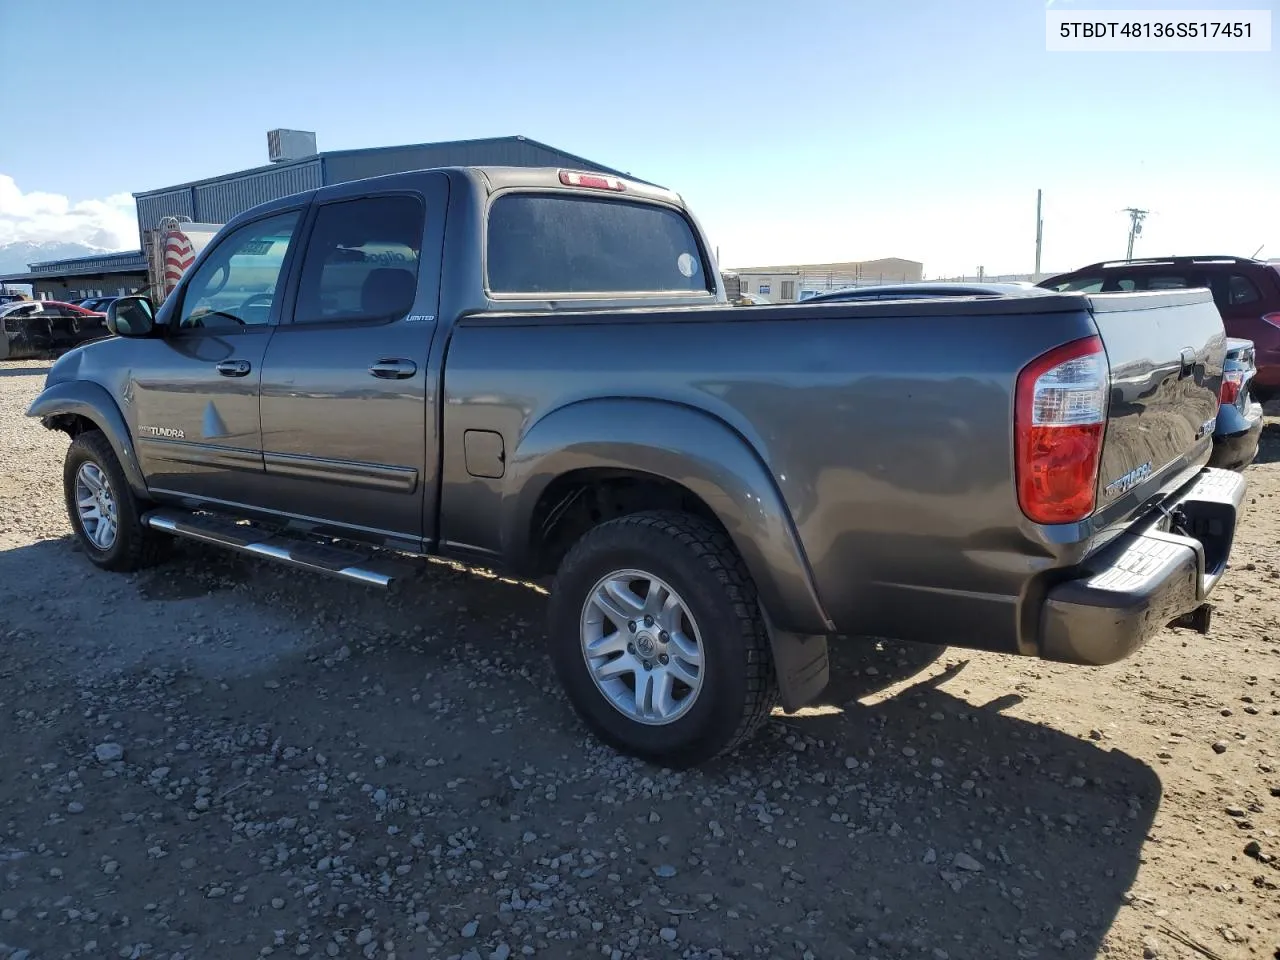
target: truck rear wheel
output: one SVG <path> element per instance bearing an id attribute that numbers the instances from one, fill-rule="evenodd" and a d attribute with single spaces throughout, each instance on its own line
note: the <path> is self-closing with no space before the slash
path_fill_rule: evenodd
<path id="1" fill-rule="evenodd" d="M 552 662 L 574 708 L 599 737 L 621 751 L 674 767 L 687 767 L 732 750 L 749 738 L 768 716 L 778 697 L 768 638 L 751 577 L 725 533 L 701 519 L 682 513 L 646 512 L 603 523 L 582 537 L 563 560 L 553 586 L 549 617 L 549 639 Z"/>
<path id="2" fill-rule="evenodd" d="M 64 462 L 64 492 L 69 519 L 80 543 L 91 562 L 106 570 L 124 572 L 136 570 L 155 563 L 169 543 L 169 538 L 146 527 L 140 520 L 145 506 L 134 494 L 107 438 L 99 430 L 82 432 L 72 440 Z"/>

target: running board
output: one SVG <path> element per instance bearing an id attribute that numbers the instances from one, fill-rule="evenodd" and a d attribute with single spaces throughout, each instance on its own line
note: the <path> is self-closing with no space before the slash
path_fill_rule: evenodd
<path id="1" fill-rule="evenodd" d="M 216 545 L 253 556 L 279 561 L 300 569 L 330 575 L 369 586 L 388 588 L 395 581 L 406 579 L 414 573 L 413 566 L 378 557 L 370 550 L 351 549 L 313 541 L 206 514 L 194 514 L 172 509 L 156 509 L 143 516 L 143 523 L 149 528 L 183 538 Z"/>

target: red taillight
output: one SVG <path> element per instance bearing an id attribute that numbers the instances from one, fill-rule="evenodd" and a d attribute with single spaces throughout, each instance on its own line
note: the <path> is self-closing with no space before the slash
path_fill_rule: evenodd
<path id="1" fill-rule="evenodd" d="M 618 178 L 609 176 L 562 170 L 559 173 L 559 179 L 562 184 L 570 186 L 609 190 L 620 192 L 625 191 L 625 184 Z"/>
<path id="2" fill-rule="evenodd" d="M 1275 327 L 1280 328 L 1280 312 L 1263 315 L 1261 319 L 1265 322 Z"/>
<path id="3" fill-rule="evenodd" d="M 1235 405 L 1239 397 L 1245 377 L 1245 371 L 1225 371 L 1220 386 L 1220 405 Z"/>
<path id="4" fill-rule="evenodd" d="M 1015 406 L 1015 465 L 1019 504 L 1024 514 L 1034 522 L 1046 524 L 1077 522 L 1093 513 L 1101 449 L 1106 424 L 1109 371 L 1101 339 L 1092 336 L 1057 347 L 1028 364 L 1017 377 Z"/>

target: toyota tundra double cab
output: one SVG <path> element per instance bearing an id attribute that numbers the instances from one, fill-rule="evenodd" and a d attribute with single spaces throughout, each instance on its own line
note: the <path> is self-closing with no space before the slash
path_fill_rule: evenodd
<path id="1" fill-rule="evenodd" d="M 575 170 L 451 167 L 335 185 L 265 204 L 228 222 L 158 309 L 143 297 L 121 297 L 107 311 L 112 337 L 74 349 L 55 363 L 28 415 L 70 435 L 63 483 L 69 518 L 89 560 L 106 570 L 129 571 L 157 561 L 170 537 L 187 538 L 378 587 L 394 583 L 409 555 L 439 555 L 551 582 L 547 649 L 570 703 L 599 736 L 623 750 L 672 765 L 694 764 L 742 744 L 777 704 L 793 711 L 818 696 L 827 681 L 829 642 L 868 635 L 960 645 L 1098 667 L 1122 659 L 1173 622 L 1207 629 L 1207 599 L 1226 569 L 1246 482 L 1240 474 L 1207 468 L 1224 366 L 1226 335 L 1207 290 L 1094 295 L 1019 288 L 1004 295 L 732 308 L 705 237 L 677 194 L 620 178 Z"/>

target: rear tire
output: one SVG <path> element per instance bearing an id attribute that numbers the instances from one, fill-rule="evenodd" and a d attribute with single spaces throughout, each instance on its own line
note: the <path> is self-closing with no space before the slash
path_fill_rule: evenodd
<path id="1" fill-rule="evenodd" d="M 597 736 L 621 751 L 673 767 L 688 767 L 735 749 L 755 733 L 777 702 L 778 690 L 767 633 L 752 579 L 725 532 L 689 514 L 656 511 L 626 516 L 597 526 L 580 539 L 564 559 L 555 578 L 549 613 L 549 644 L 553 665 L 573 707 Z"/>
<path id="2" fill-rule="evenodd" d="M 102 432 L 94 430 L 81 433 L 71 441 L 64 463 L 64 493 L 69 519 L 79 541 L 90 561 L 102 569 L 119 572 L 129 572 L 152 565 L 160 560 L 170 545 L 170 538 L 144 526 L 140 519 L 148 504 L 135 496 L 109 442 Z"/>

